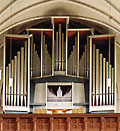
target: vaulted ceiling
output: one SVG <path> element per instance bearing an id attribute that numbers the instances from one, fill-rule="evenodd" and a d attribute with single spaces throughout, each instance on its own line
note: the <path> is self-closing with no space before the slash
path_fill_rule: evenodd
<path id="1" fill-rule="evenodd" d="M 119 36 L 120 28 L 120 9 L 119 4 L 120 6 L 120 1 L 118 0 L 28 0 L 0 0 L 0 33 L 2 38 L 2 34 L 7 31 L 13 27 L 16 27 L 14 31 L 18 32 L 18 31 L 35 24 L 39 23 L 39 20 L 44 17 L 57 16 L 70 16 L 70 17 L 79 19 L 82 22 L 91 26 L 92 27 L 96 28 L 101 31 L 105 33 L 109 32 L 110 33 L 114 33 L 118 35 L 116 36 Z"/>

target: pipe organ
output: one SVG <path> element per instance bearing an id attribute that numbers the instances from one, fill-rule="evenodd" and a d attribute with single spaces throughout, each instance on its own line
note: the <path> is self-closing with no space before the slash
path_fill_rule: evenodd
<path id="1" fill-rule="evenodd" d="M 32 34 L 33 36 L 33 42 L 31 44 L 31 62 L 32 60 L 31 65 L 31 78 L 42 77 L 47 75 L 51 75 L 52 73 L 52 57 L 51 59 L 52 55 L 51 56 L 50 51 L 52 47 L 52 43 L 51 36 L 52 38 L 52 33 L 51 29 L 45 30 L 47 29 L 34 29 L 30 28 L 32 29 L 27 29 L 28 33 L 28 34 Z M 38 37 L 39 35 L 39 39 Z"/>
<path id="2" fill-rule="evenodd" d="M 55 39 L 54 54 L 55 54 L 54 61 L 55 65 L 54 68 L 55 72 L 61 71 L 65 71 L 65 57 L 66 59 L 65 54 L 65 45 L 66 47 L 65 40 L 65 34 L 66 33 L 62 32 L 62 24 L 57 24 L 57 27 L 55 29 L 56 31 L 54 35 L 55 35 Z"/>
<path id="3" fill-rule="evenodd" d="M 44 24 L 40 26 L 42 28 L 33 27 L 26 29 L 27 35 L 5 35 L 4 44 L 4 84 L 3 82 L 4 90 L 4 96 L 3 105 L 4 111 L 22 111 L 29 112 L 31 107 L 36 104 L 33 101 L 34 97 L 36 97 L 34 91 L 36 89 L 40 91 L 43 90 L 45 95 L 45 89 L 49 84 L 52 88 L 52 81 L 55 89 L 56 85 L 57 87 L 65 85 L 60 83 L 60 85 L 53 82 L 60 81 L 64 82 L 69 81 L 69 84 L 77 90 L 73 85 L 77 86 L 81 84 L 76 84 L 76 81 L 79 82 L 84 81 L 84 86 L 87 80 L 90 83 L 84 88 L 88 94 L 86 95 L 87 99 L 89 94 L 89 103 L 87 103 L 90 112 L 98 111 L 111 110 L 115 110 L 116 82 L 116 77 L 115 42 L 115 36 L 111 35 L 93 35 L 92 28 L 73 28 L 73 21 L 67 17 L 51 17 L 51 25 L 48 26 L 51 28 L 45 27 Z M 81 105 L 81 103 L 73 103 L 70 101 L 72 105 L 71 108 L 75 105 Z M 45 99 L 46 103 L 42 104 L 46 107 L 47 104 L 46 96 Z M 74 85 L 72 80 L 74 79 L 75 83 Z M 40 82 L 40 88 L 38 85 L 39 81 Z M 65 92 L 64 88 L 62 91 Z M 44 83 L 43 86 L 42 85 L 41 83 Z M 62 80 L 59 78 L 63 78 Z M 57 100 L 57 96 L 53 96 L 56 97 Z M 39 104 L 37 103 L 37 107 Z M 50 81 L 51 83 L 47 82 Z M 46 81 L 46 87 L 45 85 Z"/>
<path id="4" fill-rule="evenodd" d="M 91 99 L 90 97 L 91 105 L 91 111 L 100 110 L 106 110 L 105 106 L 109 106 L 110 109 L 113 110 L 115 109 L 115 72 L 115 60 L 114 55 L 115 51 L 114 36 L 109 35 L 105 35 L 103 36 L 96 36 L 90 37 L 91 47 L 90 45 L 91 51 L 90 55 L 91 59 L 90 63 L 91 65 L 91 72 L 90 77 L 91 85 L 90 83 Z M 98 106 L 99 108 L 99 109 L 97 108 Z M 112 55 L 114 56 L 109 56 Z"/>
<path id="5" fill-rule="evenodd" d="M 89 45 L 87 39 L 87 37 L 91 34 L 91 30 L 89 29 L 68 29 L 68 53 L 69 54 L 68 63 L 68 74 L 76 76 L 81 77 L 89 78 L 89 58 L 90 60 L 89 55 Z M 83 44 L 83 40 L 80 38 L 83 37 L 84 37 L 84 42 Z M 71 43 L 73 47 L 71 48 L 73 49 L 69 49 L 72 47 L 70 47 L 69 46 L 71 46 Z"/>
<path id="6" fill-rule="evenodd" d="M 6 58 L 4 62 L 4 78 L 5 76 L 4 82 L 5 80 L 4 87 L 4 105 L 5 103 L 4 109 L 7 110 L 11 110 L 10 106 L 11 108 L 12 106 L 14 111 L 17 109 L 13 107 L 18 107 L 17 110 L 22 111 L 30 111 L 28 110 L 29 104 L 28 106 L 29 99 L 28 101 L 29 87 L 29 70 L 28 66 L 29 62 L 28 55 L 29 50 L 28 47 L 29 47 L 28 45 L 30 44 L 27 39 L 30 39 L 29 36 L 10 35 L 9 35 L 6 35 L 5 38 L 6 41 L 4 47 L 5 52 L 4 53 L 4 58 L 6 55 Z M 14 52 L 10 52 L 13 50 L 14 48 Z M 7 50 L 9 53 L 11 54 L 7 54 Z"/>

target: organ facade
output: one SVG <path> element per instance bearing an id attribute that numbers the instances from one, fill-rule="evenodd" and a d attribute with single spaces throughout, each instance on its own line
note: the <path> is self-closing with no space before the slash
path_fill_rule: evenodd
<path id="1" fill-rule="evenodd" d="M 113 113 L 116 112 L 116 40 L 115 35 L 109 34 L 103 34 L 89 26 L 80 23 L 78 19 L 69 17 L 64 17 L 51 17 L 42 20 L 45 22 L 40 22 L 39 24 L 32 26 L 23 31 L 18 34 L 6 34 L 4 37 L 4 60 L 3 75 L 3 111 L 6 113 L 19 113 L 23 112 L 28 113 L 46 113 L 53 112 L 72 113 L 105 112 L 109 112 Z"/>

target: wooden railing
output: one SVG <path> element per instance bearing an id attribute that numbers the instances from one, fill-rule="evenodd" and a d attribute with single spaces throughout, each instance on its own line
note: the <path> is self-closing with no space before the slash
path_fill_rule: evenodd
<path id="1" fill-rule="evenodd" d="M 120 114 L 51 114 L 53 115 L 49 114 L 1 114 L 0 117 L 0 131 L 109 131 L 120 131 Z"/>

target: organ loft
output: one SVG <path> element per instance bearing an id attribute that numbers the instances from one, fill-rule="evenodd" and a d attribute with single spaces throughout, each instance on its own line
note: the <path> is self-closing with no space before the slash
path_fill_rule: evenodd
<path id="1" fill-rule="evenodd" d="M 109 112 L 113 113 L 116 112 L 116 44 L 115 35 L 109 34 L 103 34 L 97 30 L 87 25 L 80 23 L 79 19 L 68 17 L 58 17 L 42 18 L 39 23 L 26 29 L 18 34 L 5 34 L 4 37 L 3 75 L 3 90 L 2 96 L 3 112 L 6 113 L 72 113 L 78 113 Z"/>

